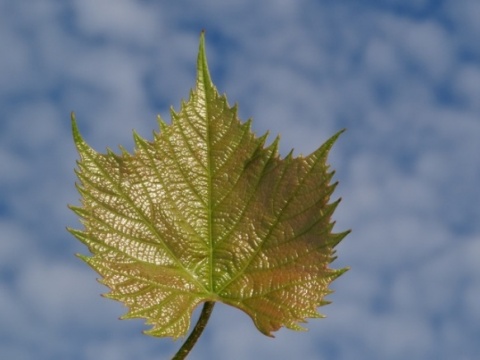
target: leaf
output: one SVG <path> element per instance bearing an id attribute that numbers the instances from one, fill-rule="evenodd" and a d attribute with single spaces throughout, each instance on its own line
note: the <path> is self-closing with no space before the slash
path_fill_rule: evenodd
<path id="1" fill-rule="evenodd" d="M 340 133 L 336 134 L 317 150 L 306 157 L 289 155 L 282 159 L 278 155 L 278 137 L 269 146 L 265 146 L 267 134 L 259 138 L 251 132 L 250 121 L 242 124 L 237 117 L 237 108 L 228 106 L 226 97 L 219 95 L 209 76 L 202 33 L 199 50 L 196 87 L 178 113 L 171 111 L 172 121 L 169 125 L 159 118 L 160 131 L 151 142 L 134 133 L 135 150 L 132 155 L 122 148 L 120 155 L 108 150 L 106 154 L 97 153 L 82 139 L 72 114 L 74 140 L 80 156 L 76 173 L 80 182 L 77 187 L 81 197 L 82 207 L 70 207 L 82 220 L 84 231 L 69 229 L 73 235 L 87 246 L 92 256 L 79 256 L 102 276 L 101 282 L 111 289 L 106 296 L 124 303 L 130 310 L 121 318 L 143 318 L 153 327 L 145 333 L 155 336 L 182 337 L 188 331 L 193 310 L 202 302 L 217 301 L 239 308 L 248 314 L 262 333 L 269 335 L 283 326 L 297 330 L 303 329 L 297 324 L 309 318 L 321 317 L 316 308 L 327 303 L 323 298 L 329 293 L 328 284 L 346 270 L 332 270 L 327 266 L 334 258 L 334 247 L 348 232 L 332 234 L 333 223 L 330 218 L 339 201 L 328 203 L 336 184 L 330 184 L 333 174 L 326 164 L 327 154 Z"/>

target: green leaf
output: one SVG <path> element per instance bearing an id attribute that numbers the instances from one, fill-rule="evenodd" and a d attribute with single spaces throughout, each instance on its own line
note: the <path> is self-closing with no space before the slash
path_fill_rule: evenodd
<path id="1" fill-rule="evenodd" d="M 143 318 L 153 327 L 145 333 L 155 336 L 182 337 L 188 331 L 193 310 L 202 302 L 219 301 L 242 310 L 248 314 L 262 333 L 269 335 L 283 326 L 297 330 L 303 329 L 297 324 L 309 318 L 321 317 L 316 308 L 327 303 L 324 298 L 329 292 L 328 284 L 346 270 L 333 270 L 327 266 L 334 258 L 334 247 L 348 232 L 333 234 L 331 216 L 339 201 L 328 203 L 336 184 L 330 184 L 333 174 L 326 164 L 327 154 L 340 133 L 336 134 L 317 150 L 306 157 L 289 155 L 282 159 L 277 152 L 278 138 L 269 146 L 265 146 L 266 135 L 258 138 L 250 130 L 250 121 L 242 123 L 238 120 L 236 107 L 229 107 L 225 96 L 219 95 L 210 78 L 202 33 L 199 50 L 196 87 L 178 113 L 171 110 L 172 121 L 170 125 L 159 118 L 160 131 L 151 142 L 134 133 L 135 150 L 132 155 L 122 148 L 120 155 L 108 150 L 106 154 L 97 153 L 82 139 L 72 114 L 74 140 L 80 156 L 76 173 L 80 182 L 77 187 L 81 195 L 82 207 L 70 207 L 82 220 L 84 231 L 69 229 L 73 235 L 86 245 L 93 256 L 79 256 L 101 275 L 102 281 L 111 291 L 105 296 L 123 302 L 130 310 L 121 318 Z"/>

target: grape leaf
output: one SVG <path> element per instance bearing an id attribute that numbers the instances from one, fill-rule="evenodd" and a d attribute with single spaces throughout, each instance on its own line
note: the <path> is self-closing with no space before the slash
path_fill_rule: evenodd
<path id="1" fill-rule="evenodd" d="M 269 336 L 283 326 L 296 330 L 304 330 L 297 324 L 309 318 L 322 317 L 316 309 L 328 302 L 323 298 L 331 292 L 327 286 L 346 269 L 334 270 L 327 266 L 334 258 L 334 247 L 348 232 L 333 234 L 331 216 L 339 201 L 328 203 L 337 183 L 330 184 L 333 174 L 326 163 L 327 154 L 341 132 L 337 133 L 310 155 L 295 157 L 291 153 L 282 159 L 278 153 L 278 136 L 269 146 L 265 146 L 267 134 L 257 138 L 252 131 L 250 121 L 242 123 L 238 119 L 236 106 L 229 107 L 225 96 L 219 95 L 210 77 L 205 52 L 204 36 L 202 33 L 198 55 L 196 87 L 191 93 L 188 103 L 183 101 L 179 112 L 171 111 L 172 121 L 170 125 L 158 118 L 160 133 L 154 133 L 154 141 L 148 141 L 134 133 L 135 149 L 132 154 L 121 148 L 120 155 L 108 149 L 106 154 L 97 153 L 81 137 L 73 113 L 72 120 L 74 140 L 80 156 L 76 173 L 79 180 L 77 187 L 81 197 L 81 207 L 70 206 L 81 219 L 85 230 L 68 230 L 87 246 L 92 256 L 78 255 L 102 276 L 101 282 L 111 290 L 106 296 L 124 303 L 130 310 L 121 318 L 144 318 L 151 327 L 146 333 L 155 336 L 182 337 L 188 331 L 193 310 L 202 302 L 217 301 L 239 308 L 250 316 L 259 330 Z"/>

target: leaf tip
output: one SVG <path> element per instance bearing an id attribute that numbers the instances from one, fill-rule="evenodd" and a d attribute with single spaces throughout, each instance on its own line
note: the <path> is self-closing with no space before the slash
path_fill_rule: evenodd
<path id="1" fill-rule="evenodd" d="M 90 257 L 89 256 L 78 253 L 77 253 L 74 255 L 83 261 L 88 264 L 89 262 Z"/>
<path id="2" fill-rule="evenodd" d="M 201 87 L 205 88 L 209 87 L 213 87 L 213 85 L 210 74 L 207 61 L 205 45 L 205 30 L 202 30 L 200 37 L 199 48 L 197 62 L 197 87 Z"/>
<path id="3" fill-rule="evenodd" d="M 76 119 L 75 113 L 72 110 L 71 115 L 71 120 L 72 132 L 75 145 L 77 148 L 79 152 L 81 152 L 81 148 L 89 147 L 88 146 L 85 142 L 80 133 Z"/>
<path id="4" fill-rule="evenodd" d="M 161 129 L 164 129 L 167 124 L 166 123 L 164 119 L 162 118 L 160 114 L 158 114 L 157 117 L 157 123 L 161 131 L 163 130 Z"/>
<path id="5" fill-rule="evenodd" d="M 335 270 L 333 276 L 332 280 L 333 280 L 339 277 L 345 273 L 350 270 L 350 267 L 343 267 L 345 268 L 337 269 Z"/>
<path id="6" fill-rule="evenodd" d="M 323 157 L 327 155 L 340 135 L 346 131 L 346 128 L 343 128 L 336 133 L 332 136 L 316 150 L 308 156 L 319 157 Z"/>
<path id="7" fill-rule="evenodd" d="M 133 137 L 134 141 L 137 146 L 141 146 L 145 143 L 145 139 L 140 136 L 138 132 L 134 130 L 133 133 Z M 122 152 L 124 152 L 123 150 L 127 151 L 124 149 L 122 149 Z"/>
<path id="8" fill-rule="evenodd" d="M 77 123 L 75 114 L 72 110 L 71 115 L 71 120 L 72 132 L 75 143 L 77 143 L 77 141 L 81 140 L 81 138 Z"/>

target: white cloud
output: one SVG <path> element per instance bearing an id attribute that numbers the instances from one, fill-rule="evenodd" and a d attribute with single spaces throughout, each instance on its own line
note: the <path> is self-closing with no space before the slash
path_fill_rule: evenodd
<path id="1" fill-rule="evenodd" d="M 423 11 L 430 6 L 435 3 L 435 0 L 387 0 L 384 2 L 390 5 L 399 6 L 406 9 L 418 11 Z"/>
<path id="2" fill-rule="evenodd" d="M 132 0 L 116 0 L 97 2 L 93 0 L 78 0 L 73 2 L 75 11 L 74 13 L 81 31 L 87 34 L 97 36 L 107 36 L 116 40 L 126 40 L 137 45 L 151 44 L 154 37 L 158 35 L 164 25 L 161 11 L 159 11 L 153 6 L 145 2 L 140 2 Z"/>
<path id="3" fill-rule="evenodd" d="M 35 244 L 32 244 L 28 232 L 19 225 L 19 224 L 12 221 L 7 221 L 4 219 L 0 219 L 0 232 L 1 236 L 0 249 L 0 266 L 5 271 L 6 269 L 14 266 L 21 261 L 25 253 L 35 249 Z M 31 248 L 31 250 L 27 249 Z"/>
<path id="4" fill-rule="evenodd" d="M 17 147 L 19 152 L 32 152 L 45 149 L 49 147 L 56 141 L 62 137 L 64 129 L 61 125 L 60 119 L 61 115 L 58 110 L 50 100 L 44 99 L 36 99 L 29 102 L 26 106 L 16 110 L 12 115 L 5 130 L 8 135 L 4 141 L 13 144 Z"/>
<path id="5" fill-rule="evenodd" d="M 421 71 L 427 74 L 435 80 L 440 80 L 450 70 L 452 65 L 455 47 L 447 31 L 442 28 L 438 23 L 430 22 L 416 24 L 409 21 L 407 24 L 403 24 L 401 31 L 397 35 L 399 40 L 401 39 L 402 43 L 407 55 L 419 66 L 421 66 Z"/>
<path id="6" fill-rule="evenodd" d="M 459 70 L 454 80 L 454 86 L 455 94 L 459 101 L 464 104 L 472 110 L 476 112 L 480 111 L 480 66 L 476 65 L 469 65 L 471 66 L 466 66 L 460 69 Z"/>
<path id="7" fill-rule="evenodd" d="M 23 90 L 26 85 L 28 85 L 28 79 L 26 71 L 30 65 L 31 58 L 31 50 L 21 36 L 10 27 L 9 21 L 2 21 L 0 24 L 0 52 L 3 56 L 0 56 L 0 79 L 10 85 L 7 87 L 4 86 L 0 87 L 0 94 L 3 96 L 14 91 Z"/>
<path id="8" fill-rule="evenodd" d="M 401 68 L 400 62 L 398 56 L 398 50 L 394 44 L 387 39 L 375 38 L 368 43 L 365 53 L 365 64 L 369 72 L 374 76 L 378 77 L 380 80 L 389 77 L 397 75 Z"/>
<path id="9" fill-rule="evenodd" d="M 480 5 L 478 1 L 474 0 L 460 0 L 456 1 L 448 1 L 443 4 L 443 15 L 455 25 L 455 29 L 456 31 L 455 36 L 457 40 L 469 53 L 473 53 L 477 56 L 480 55 L 478 47 L 474 46 L 475 40 L 480 34 L 480 24 L 478 20 L 480 12 Z"/>
<path id="10" fill-rule="evenodd" d="M 0 179 L 0 183 L 5 186 L 9 183 L 11 184 L 23 177 L 28 171 L 28 165 L 24 159 L 18 155 L 4 148 L 0 147 L 0 167 L 4 169 L 9 169 L 10 171 L 4 173 Z"/>

